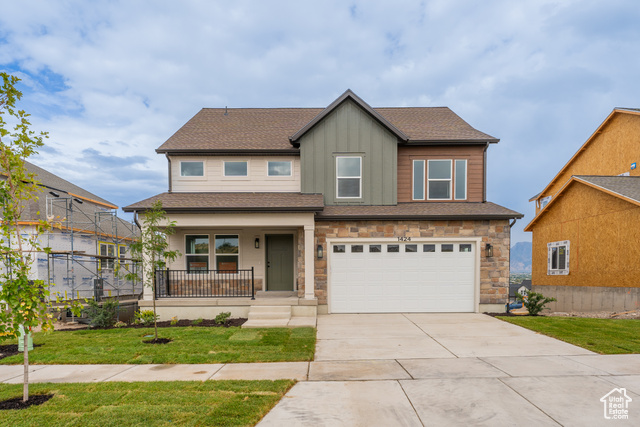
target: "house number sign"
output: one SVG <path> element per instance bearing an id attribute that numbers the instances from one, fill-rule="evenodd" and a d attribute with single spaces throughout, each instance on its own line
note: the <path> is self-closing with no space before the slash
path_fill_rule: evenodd
<path id="1" fill-rule="evenodd" d="M 404 242 L 411 241 L 411 237 L 399 237 L 397 238 L 399 242 Z"/>

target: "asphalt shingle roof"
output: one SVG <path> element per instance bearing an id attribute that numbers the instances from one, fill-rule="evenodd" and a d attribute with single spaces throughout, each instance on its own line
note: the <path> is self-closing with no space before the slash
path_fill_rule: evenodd
<path id="1" fill-rule="evenodd" d="M 522 214 L 490 202 L 469 203 L 463 202 L 435 202 L 431 203 L 400 203 L 396 205 L 374 206 L 357 206 L 353 205 L 343 206 L 326 206 L 322 212 L 318 214 L 317 219 L 358 219 L 394 218 L 399 219 L 403 218 L 426 219 L 490 219 L 523 218 Z"/>
<path id="2" fill-rule="evenodd" d="M 620 195 L 627 198 L 640 202 L 640 177 L 636 176 L 603 176 L 581 175 L 573 177 L 601 188 Z"/>
<path id="3" fill-rule="evenodd" d="M 201 192 L 191 193 L 182 192 L 178 193 L 163 193 L 122 208 L 125 212 L 139 211 L 149 209 L 159 199 L 165 211 L 177 211 L 181 210 L 188 211 L 320 211 L 323 207 L 323 196 L 319 194 L 305 194 L 289 192 L 284 193 L 280 192 L 251 193 L 245 192 Z"/>

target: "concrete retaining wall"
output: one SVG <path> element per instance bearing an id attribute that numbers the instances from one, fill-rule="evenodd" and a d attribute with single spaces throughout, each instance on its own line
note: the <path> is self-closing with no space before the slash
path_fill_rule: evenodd
<path id="1" fill-rule="evenodd" d="M 640 308 L 640 288 L 632 287 L 588 287 L 566 286 L 539 286 L 533 285 L 531 290 L 542 294 L 547 297 L 554 297 L 559 301 L 547 304 L 551 311 L 563 312 L 578 311 L 588 312 L 593 311 L 612 311 L 619 312 L 632 310 Z"/>

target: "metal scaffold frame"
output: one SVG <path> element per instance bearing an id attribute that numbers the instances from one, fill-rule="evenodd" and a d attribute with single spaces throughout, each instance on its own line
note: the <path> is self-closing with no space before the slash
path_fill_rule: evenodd
<path id="1" fill-rule="evenodd" d="M 47 220 L 52 226 L 52 230 L 42 235 L 43 246 L 52 248 L 47 255 L 47 275 L 52 299 L 72 300 L 88 298 L 100 300 L 105 296 L 119 298 L 128 296 L 137 297 L 142 291 L 141 283 L 137 280 L 129 280 L 125 278 L 126 273 L 139 273 L 140 261 L 126 256 L 126 248 L 137 238 L 136 227 L 133 223 L 118 218 L 116 209 L 103 208 L 70 195 L 60 195 L 51 191 L 46 198 L 46 212 Z M 64 242 L 65 250 L 55 250 L 52 243 L 56 240 Z M 56 290 L 54 286 L 58 282 L 64 285 L 64 292 Z"/>

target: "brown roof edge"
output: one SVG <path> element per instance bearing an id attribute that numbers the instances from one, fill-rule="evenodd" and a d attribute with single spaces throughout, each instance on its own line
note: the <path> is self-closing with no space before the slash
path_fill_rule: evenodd
<path id="1" fill-rule="evenodd" d="M 296 147 L 291 149 L 285 149 L 281 150 L 275 149 L 239 149 L 235 150 L 229 149 L 163 149 L 165 150 L 158 149 L 154 150 L 159 154 L 166 154 L 180 156 L 190 156 L 229 155 L 240 155 L 244 156 L 248 155 L 263 156 L 273 155 L 288 156 L 300 156 L 300 151 Z"/>
<path id="2" fill-rule="evenodd" d="M 335 100 L 326 108 L 302 128 L 289 138 L 292 145 L 296 143 L 302 136 L 347 99 L 351 99 L 353 101 L 384 126 L 386 127 L 402 141 L 408 141 L 409 139 L 406 135 L 397 128 L 354 93 L 351 89 L 347 89 L 344 93 Z"/>
<path id="3" fill-rule="evenodd" d="M 316 221 L 352 220 L 377 220 L 381 219 L 398 220 L 485 220 L 508 219 L 520 219 L 524 217 L 524 214 L 512 215 L 476 215 L 470 214 L 468 215 L 340 215 L 330 216 L 320 215 L 316 216 Z"/>
<path id="4" fill-rule="evenodd" d="M 444 144 L 449 145 L 471 145 L 491 143 L 497 143 L 501 140 L 497 138 L 492 138 L 488 139 L 466 140 L 412 140 L 401 144 L 405 146 L 420 145 L 440 145 Z"/>

